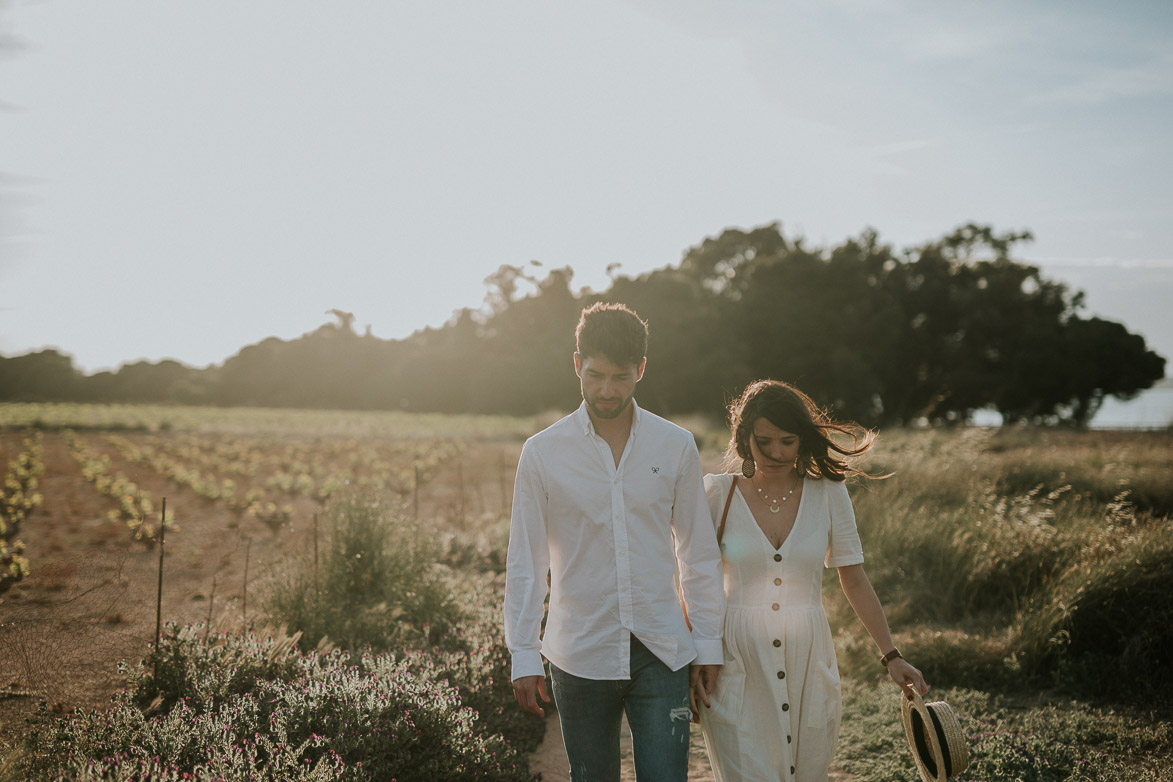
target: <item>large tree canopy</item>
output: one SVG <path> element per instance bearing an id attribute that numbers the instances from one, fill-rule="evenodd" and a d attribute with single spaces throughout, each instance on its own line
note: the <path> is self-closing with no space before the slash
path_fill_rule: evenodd
<path id="1" fill-rule="evenodd" d="M 748 230 L 729 229 L 687 250 L 679 264 L 634 277 L 617 275 L 604 293 L 574 292 L 569 266 L 540 273 L 540 264 L 503 266 L 487 278 L 486 308 L 461 310 L 441 329 L 424 329 L 401 341 L 356 334 L 353 313 L 331 309 L 336 321 L 292 341 L 270 339 L 245 348 L 221 366 L 199 371 L 171 362 L 131 364 L 116 372 L 83 377 L 67 357 L 53 350 L 0 360 L 0 400 L 75 399 L 472 412 L 530 413 L 571 407 L 578 399 L 571 361 L 573 330 L 581 309 L 597 300 L 621 301 L 636 309 L 650 325 L 648 370 L 638 392 L 642 404 L 666 414 L 715 413 L 752 378 L 771 377 L 791 381 L 840 414 L 866 424 L 968 421 L 976 410 L 993 407 L 1009 422 L 1086 424 L 1107 396 L 1130 397 L 1163 376 L 1165 361 L 1119 323 L 1082 315 L 1082 296 L 1012 257 L 1029 233 L 997 233 L 988 226 L 966 225 L 933 242 L 897 253 L 870 230 L 831 249 L 809 249 L 773 223 Z"/>

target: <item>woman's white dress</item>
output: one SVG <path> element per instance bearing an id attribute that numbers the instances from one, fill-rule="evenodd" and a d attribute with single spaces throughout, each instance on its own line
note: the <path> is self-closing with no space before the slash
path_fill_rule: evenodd
<path id="1" fill-rule="evenodd" d="M 707 709 L 701 707 L 701 726 L 717 782 L 765 782 L 826 780 L 840 726 L 841 696 L 834 646 L 821 597 L 822 569 L 863 563 L 863 556 L 850 499 L 843 482 L 806 478 L 795 523 L 781 547 L 775 550 L 753 517 L 740 488 L 749 481 L 740 479 L 729 509 L 721 545 L 727 606 L 724 634 L 724 665 Z M 705 487 L 715 526 L 719 523 L 733 475 L 705 475 Z"/>

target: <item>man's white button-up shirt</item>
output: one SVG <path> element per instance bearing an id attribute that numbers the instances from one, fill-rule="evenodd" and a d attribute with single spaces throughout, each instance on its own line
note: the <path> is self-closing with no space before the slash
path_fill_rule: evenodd
<path id="1" fill-rule="evenodd" d="M 512 654 L 512 679 L 543 674 L 542 655 L 565 672 L 587 679 L 630 679 L 630 638 L 632 634 L 673 671 L 689 663 L 721 664 L 725 601 L 720 553 L 704 491 L 698 452 L 690 432 L 637 407 L 633 399 L 633 426 L 618 466 L 607 443 L 595 432 L 584 403 L 578 410 L 526 441 L 517 470 L 509 542 L 505 607 L 505 640 Z M 544 634 L 540 632 L 548 569 L 551 575 L 549 613 Z M 678 566 L 692 631 L 686 624 L 674 576 Z"/>

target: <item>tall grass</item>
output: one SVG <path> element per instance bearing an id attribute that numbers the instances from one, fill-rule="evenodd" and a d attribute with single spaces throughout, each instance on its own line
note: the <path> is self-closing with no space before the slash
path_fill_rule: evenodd
<path id="1" fill-rule="evenodd" d="M 442 544 L 432 531 L 376 495 L 352 493 L 337 497 L 326 509 L 326 543 L 317 562 L 308 551 L 270 577 L 264 603 L 267 613 L 290 632 L 300 633 L 301 649 L 313 648 L 324 640 L 351 650 L 367 644 L 377 648 L 432 644 L 441 640 L 458 616 L 458 610 L 439 562 Z"/>
<path id="2" fill-rule="evenodd" d="M 893 472 L 892 477 L 851 487 L 869 572 L 894 627 L 910 646 L 905 652 L 937 681 L 971 686 L 1012 685 L 1025 682 L 1128 700 L 1154 688 L 1173 693 L 1173 595 L 1168 574 L 1173 573 L 1173 529 L 1167 511 L 1173 504 L 1173 436 L 1167 433 L 996 432 L 977 430 L 883 433 L 867 467 L 873 473 Z M 874 651 L 839 598 L 833 620 L 843 631 L 846 667 L 865 671 L 874 665 Z"/>

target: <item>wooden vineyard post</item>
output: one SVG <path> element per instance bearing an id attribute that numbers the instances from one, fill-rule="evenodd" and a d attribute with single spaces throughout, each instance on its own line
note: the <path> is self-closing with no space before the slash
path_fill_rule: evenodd
<path id="1" fill-rule="evenodd" d="M 466 492 L 464 480 L 463 465 L 463 459 L 457 461 L 457 478 L 459 486 L 459 518 L 464 522 L 466 515 Z"/>
<path id="2" fill-rule="evenodd" d="M 251 536 L 246 539 L 246 554 L 244 570 L 243 596 L 242 605 L 243 622 L 247 628 L 247 607 L 248 585 L 248 579 L 249 559 L 251 547 Z"/>
<path id="3" fill-rule="evenodd" d="M 499 463 L 499 470 L 498 474 L 500 491 L 502 500 L 502 512 L 510 512 L 511 498 L 508 491 L 506 478 L 508 467 L 504 453 L 498 451 Z"/>
<path id="4" fill-rule="evenodd" d="M 319 596 L 318 568 L 319 564 L 318 538 L 319 532 L 319 515 L 316 511 L 313 515 L 313 546 L 314 562 L 313 577 L 315 606 Z"/>
<path id="5" fill-rule="evenodd" d="M 159 545 L 158 588 L 157 590 L 156 623 L 154 664 L 156 680 L 157 682 L 157 670 L 161 632 L 161 604 L 163 585 L 163 573 L 165 540 L 166 498 L 162 497 Z"/>
<path id="6" fill-rule="evenodd" d="M 418 462 L 413 465 L 414 473 L 413 500 L 414 518 L 419 519 L 419 500 L 420 478 L 420 468 Z"/>
<path id="7" fill-rule="evenodd" d="M 205 642 L 207 641 L 210 631 L 213 615 L 214 602 L 217 583 L 217 579 L 214 574 L 210 599 L 209 600 L 209 609 L 204 638 Z"/>

